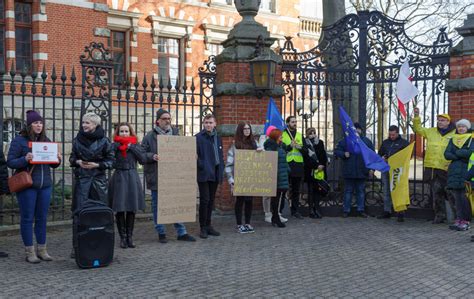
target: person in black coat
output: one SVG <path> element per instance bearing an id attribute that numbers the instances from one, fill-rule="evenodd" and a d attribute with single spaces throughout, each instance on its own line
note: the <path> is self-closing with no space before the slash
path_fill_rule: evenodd
<path id="1" fill-rule="evenodd" d="M 9 193 L 8 184 L 8 170 L 6 162 L 4 155 L 2 150 L 2 153 L 0 157 L 0 195 L 8 194 Z M 0 251 L 0 258 L 8 257 L 8 254 L 4 252 Z"/>
<path id="2" fill-rule="evenodd" d="M 200 232 L 200 238 L 206 238 L 210 235 L 217 236 L 221 235 L 211 225 L 211 217 L 216 193 L 218 185 L 222 182 L 224 169 L 223 150 L 221 138 L 217 135 L 216 126 L 216 120 L 214 115 L 209 114 L 204 117 L 203 123 L 204 129 L 196 135 L 196 143 L 198 160 L 197 161 L 197 176 L 200 198 L 199 212 Z"/>
<path id="3" fill-rule="evenodd" d="M 100 125 L 101 120 L 99 116 L 93 113 L 86 113 L 82 119 L 82 127 L 73 142 L 72 147 L 72 152 L 69 160 L 75 176 L 73 197 L 72 210 L 75 211 L 81 208 L 83 203 L 90 199 L 107 203 L 107 198 L 108 184 L 106 174 L 106 169 L 112 169 L 114 161 L 114 153 L 109 139 L 105 136 L 105 132 Z"/>
<path id="4" fill-rule="evenodd" d="M 315 128 L 308 128 L 306 131 L 306 137 L 304 140 L 304 161 L 305 180 L 308 186 L 308 200 L 310 211 L 309 217 L 314 218 L 323 218 L 320 209 L 320 201 L 321 195 L 317 192 L 316 183 L 313 172 L 318 171 L 323 173 L 323 178 L 327 180 L 327 174 L 326 169 L 328 161 L 327 155 L 323 141 L 318 138 Z"/>
<path id="5" fill-rule="evenodd" d="M 399 128 L 395 125 L 391 125 L 389 128 L 389 138 L 383 141 L 379 149 L 378 154 L 383 157 L 386 162 L 389 157 L 403 149 L 409 145 L 409 142 L 401 137 L 399 133 Z M 376 218 L 380 219 L 386 219 L 391 217 L 392 206 L 392 202 L 390 190 L 389 171 L 382 173 L 382 184 L 384 196 L 384 212 Z M 398 222 L 404 222 L 403 213 L 398 213 Z"/>
<path id="6" fill-rule="evenodd" d="M 138 144 L 137 137 L 131 125 L 125 122 L 118 125 L 115 131 L 113 149 L 114 149 L 115 161 L 113 167 L 115 170 L 109 182 L 109 187 L 108 194 L 110 207 L 116 212 L 116 222 L 117 228 L 120 238 L 120 248 L 134 248 L 136 247 L 133 241 L 133 233 L 135 218 L 135 214 L 137 210 L 145 210 L 145 203 L 141 180 L 137 171 L 137 161 L 142 165 L 145 160 L 145 153 L 141 146 Z"/>

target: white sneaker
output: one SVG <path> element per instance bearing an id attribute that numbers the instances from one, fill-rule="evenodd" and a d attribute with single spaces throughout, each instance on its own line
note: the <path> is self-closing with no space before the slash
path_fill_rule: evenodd
<path id="1" fill-rule="evenodd" d="M 283 224 L 284 223 L 288 222 L 288 219 L 283 217 L 280 212 L 279 214 L 280 220 Z"/>
<path id="2" fill-rule="evenodd" d="M 272 213 L 265 213 L 265 222 L 270 223 L 271 223 Z"/>

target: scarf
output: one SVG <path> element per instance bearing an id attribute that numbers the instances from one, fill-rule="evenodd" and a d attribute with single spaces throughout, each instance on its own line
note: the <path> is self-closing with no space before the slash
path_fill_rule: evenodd
<path id="1" fill-rule="evenodd" d="M 97 126 L 96 130 L 92 132 L 84 132 L 82 126 L 77 136 L 78 141 L 82 144 L 88 147 L 96 141 L 105 137 L 105 133 L 102 127 L 101 126 Z"/>
<path id="2" fill-rule="evenodd" d="M 447 128 L 443 129 L 438 128 L 438 132 L 443 136 L 455 129 L 456 129 L 455 125 L 452 123 L 450 123 Z"/>
<path id="3" fill-rule="evenodd" d="M 120 144 L 118 148 L 120 151 L 123 157 L 127 157 L 127 151 L 129 144 L 136 144 L 137 142 L 137 137 L 135 136 L 124 137 L 120 136 L 115 136 L 114 139 L 114 141 Z"/>
<path id="4" fill-rule="evenodd" d="M 158 126 L 157 127 L 156 125 L 155 130 L 158 135 L 173 135 L 173 131 L 171 127 L 167 130 L 166 131 L 164 130 Z"/>
<path id="5" fill-rule="evenodd" d="M 458 148 L 462 148 L 464 144 L 465 144 L 467 140 L 471 138 L 472 134 L 470 133 L 466 133 L 464 134 L 457 134 L 453 135 L 452 140 L 454 145 Z"/>
<path id="6" fill-rule="evenodd" d="M 219 165 L 220 163 L 218 147 L 218 138 L 216 130 L 214 130 L 211 132 L 210 133 L 206 131 L 207 134 L 212 138 L 213 138 L 213 144 L 215 160 L 215 166 Z"/>

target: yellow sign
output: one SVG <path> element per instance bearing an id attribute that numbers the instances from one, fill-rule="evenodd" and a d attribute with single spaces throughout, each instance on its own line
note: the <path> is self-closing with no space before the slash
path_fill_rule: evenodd
<path id="1" fill-rule="evenodd" d="M 261 196 L 272 197 L 276 196 L 277 186 L 277 177 L 278 159 L 277 152 L 272 151 L 266 152 L 258 152 L 254 150 L 235 150 L 234 175 L 234 196 Z"/>
<path id="2" fill-rule="evenodd" d="M 390 166 L 390 172 L 389 170 L 390 178 L 390 189 L 393 206 L 395 212 L 400 212 L 405 211 L 410 203 L 409 190 L 409 183 L 408 178 L 409 174 L 410 162 L 414 146 L 414 143 L 412 143 L 402 150 L 396 153 L 388 158 L 388 163 Z"/>

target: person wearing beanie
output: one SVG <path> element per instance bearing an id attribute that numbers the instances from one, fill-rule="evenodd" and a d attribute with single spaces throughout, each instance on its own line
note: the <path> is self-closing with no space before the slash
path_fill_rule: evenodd
<path id="1" fill-rule="evenodd" d="M 159 242 L 163 244 L 168 242 L 166 235 L 165 225 L 161 224 L 157 224 L 157 207 L 158 203 L 157 180 L 158 175 L 157 164 L 159 158 L 159 154 L 157 148 L 157 135 L 172 135 L 177 136 L 179 133 L 177 128 L 171 126 L 171 115 L 167 110 L 160 108 L 156 113 L 156 120 L 155 122 L 156 126 L 146 134 L 142 141 L 142 146 L 145 153 L 144 172 L 147 187 L 151 192 L 153 221 L 155 230 L 158 234 Z M 182 222 L 173 224 L 177 234 L 177 240 L 194 242 L 195 238 L 188 234 L 185 226 Z"/>
<path id="2" fill-rule="evenodd" d="M 27 127 L 21 131 L 19 135 L 11 142 L 7 158 L 7 166 L 12 169 L 17 173 L 23 171 L 30 171 L 33 183 L 31 187 L 16 193 L 17 198 L 20 211 L 20 230 L 26 253 L 26 261 L 30 263 L 39 263 L 41 260 L 46 261 L 53 261 L 52 257 L 48 253 L 46 247 L 46 232 L 48 212 L 51 198 L 53 181 L 51 174 L 51 168 L 56 168 L 61 164 L 62 156 L 58 152 L 58 159 L 59 163 L 51 164 L 38 164 L 32 167 L 31 163 L 33 156 L 30 145 L 31 142 L 51 142 L 51 140 L 47 137 L 43 119 L 39 113 L 30 109 L 26 114 Z M 36 239 L 37 247 L 35 252 L 33 237 L 33 223 L 35 223 L 34 234 Z"/>
<path id="3" fill-rule="evenodd" d="M 453 225 L 450 225 L 449 228 L 454 230 L 463 231 L 468 230 L 472 215 L 469 199 L 466 197 L 465 182 L 468 172 L 468 165 L 470 157 L 474 150 L 474 144 L 472 141 L 472 134 L 470 131 L 471 125 L 469 121 L 465 119 L 460 119 L 456 124 L 456 133 L 450 140 L 444 153 L 444 157 L 451 162 L 448 168 L 447 189 L 455 201 L 456 213 L 456 219 Z"/>
<path id="4" fill-rule="evenodd" d="M 433 224 L 438 224 L 446 221 L 446 200 L 454 212 L 455 207 L 454 200 L 450 193 L 445 190 L 447 182 L 447 171 L 450 161 L 446 160 L 444 154 L 449 141 L 455 133 L 455 126 L 451 122 L 451 117 L 447 114 L 437 114 L 437 126 L 433 128 L 428 128 L 422 127 L 419 108 L 414 107 L 413 128 L 414 132 L 424 137 L 426 141 L 426 149 L 424 159 L 424 166 L 423 179 L 428 182 L 433 196 L 433 208 L 435 215 L 433 220 Z"/>

